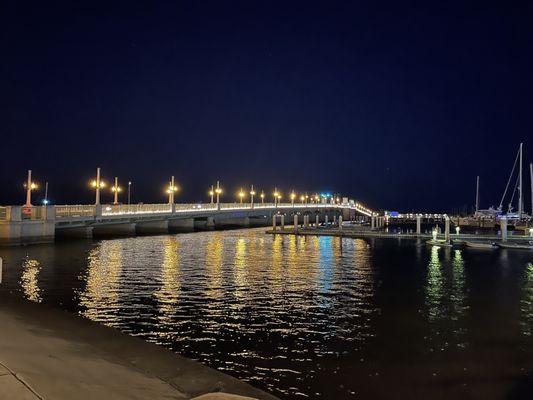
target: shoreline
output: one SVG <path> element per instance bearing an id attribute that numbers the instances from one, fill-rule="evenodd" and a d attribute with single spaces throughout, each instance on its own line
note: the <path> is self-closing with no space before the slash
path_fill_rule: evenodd
<path id="1" fill-rule="evenodd" d="M 94 399 L 99 397 L 107 399 L 192 399 L 199 396 L 203 399 L 243 399 L 276 400 L 276 397 L 235 378 L 136 337 L 130 336 L 111 328 L 59 309 L 17 298 L 8 293 L 0 293 L 0 319 L 2 323 L 0 330 L 0 392 L 11 394 L 13 399 Z"/>

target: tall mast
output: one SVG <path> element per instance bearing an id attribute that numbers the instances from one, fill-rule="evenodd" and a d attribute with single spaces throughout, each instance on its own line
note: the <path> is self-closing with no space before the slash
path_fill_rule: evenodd
<path id="1" fill-rule="evenodd" d="M 522 179 L 522 149 L 523 145 L 524 144 L 520 143 L 519 156 L 520 154 L 519 169 L 519 189 L 518 187 L 519 193 L 518 214 L 520 219 L 522 218 L 523 210 L 523 200 Z"/>
<path id="2" fill-rule="evenodd" d="M 479 176 L 477 176 L 476 187 L 476 202 L 475 209 L 476 213 L 478 212 L 479 208 Z"/>
<path id="3" fill-rule="evenodd" d="M 533 218 L 533 163 L 530 163 L 530 176 L 531 194 L 531 215 Z"/>

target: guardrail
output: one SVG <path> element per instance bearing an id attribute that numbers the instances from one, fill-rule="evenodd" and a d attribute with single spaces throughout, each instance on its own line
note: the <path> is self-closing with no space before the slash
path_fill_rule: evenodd
<path id="1" fill-rule="evenodd" d="M 113 215 L 139 214 L 160 213 L 172 213 L 172 206 L 169 204 L 136 204 L 134 205 L 121 204 L 117 205 L 102 205 L 102 216 Z"/>
<path id="2" fill-rule="evenodd" d="M 95 205 L 55 205 L 55 212 L 56 218 L 62 218 L 83 217 L 90 217 L 95 216 Z"/>

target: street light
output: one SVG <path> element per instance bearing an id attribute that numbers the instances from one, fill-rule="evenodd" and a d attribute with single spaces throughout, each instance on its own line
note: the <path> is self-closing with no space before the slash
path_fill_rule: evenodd
<path id="1" fill-rule="evenodd" d="M 174 196 L 178 189 L 174 181 L 174 176 L 172 176 L 171 179 L 169 186 L 167 189 L 167 192 L 169 196 L 169 204 L 174 204 Z"/>
<path id="2" fill-rule="evenodd" d="M 214 196 L 215 192 L 214 190 L 214 186 L 212 185 L 210 190 L 209 193 L 211 199 L 210 203 L 213 204 L 214 202 Z"/>
<path id="3" fill-rule="evenodd" d="M 262 205 L 263 203 L 264 205 L 264 201 L 265 195 L 263 190 L 260 195 Z"/>
<path id="4" fill-rule="evenodd" d="M 251 208 L 254 208 L 254 196 L 256 193 L 254 190 L 253 185 L 251 185 L 250 195 L 251 197 Z"/>
<path id="5" fill-rule="evenodd" d="M 117 205 L 118 203 L 118 193 L 122 191 L 122 188 L 118 186 L 118 177 L 115 177 L 114 184 L 115 185 L 111 187 L 111 190 L 114 194 L 114 203 L 112 204 Z"/>
<path id="6" fill-rule="evenodd" d="M 296 197 L 296 194 L 293 192 L 295 191 L 293 191 L 290 196 L 291 202 L 292 207 L 294 207 L 294 201 Z"/>
<path id="7" fill-rule="evenodd" d="M 91 187 L 95 189 L 95 205 L 100 205 L 100 190 L 106 186 L 104 181 L 102 181 L 100 176 L 101 170 L 98 166 L 97 170 L 96 179 L 91 182 Z"/>
<path id="8" fill-rule="evenodd" d="M 302 195 L 300 198 L 302 205 L 303 205 L 305 200 L 305 196 Z"/>
<path id="9" fill-rule="evenodd" d="M 241 188 L 238 194 L 238 195 L 240 199 L 240 203 L 241 205 L 243 201 L 243 197 L 245 196 L 245 194 L 242 189 L 243 188 Z"/>
<path id="10" fill-rule="evenodd" d="M 220 210 L 220 201 L 219 203 L 220 197 L 221 192 L 222 194 L 222 189 L 220 187 L 219 181 L 217 181 L 217 185 L 215 190 L 216 196 L 217 209 Z"/>
<path id="11" fill-rule="evenodd" d="M 132 183 L 130 180 L 128 183 L 128 205 L 132 204 L 131 203 L 131 189 Z"/>
<path id="12" fill-rule="evenodd" d="M 31 192 L 38 189 L 38 185 L 34 182 L 32 182 L 32 171 L 28 169 L 27 182 L 23 185 L 26 189 L 26 202 L 25 206 L 27 207 L 31 207 Z"/>
<path id="13" fill-rule="evenodd" d="M 277 190 L 277 188 L 275 188 L 274 193 L 275 207 L 277 207 L 277 203 L 279 194 Z"/>

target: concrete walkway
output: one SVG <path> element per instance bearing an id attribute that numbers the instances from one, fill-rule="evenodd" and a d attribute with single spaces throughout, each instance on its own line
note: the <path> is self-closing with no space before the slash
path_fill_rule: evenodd
<path id="1" fill-rule="evenodd" d="M 65 312 L 43 305 L 19 300 L 0 293 L 0 399 L 46 399 L 194 399 L 203 400 L 250 399 L 273 400 L 277 398 L 234 378 L 146 342 Z"/>

